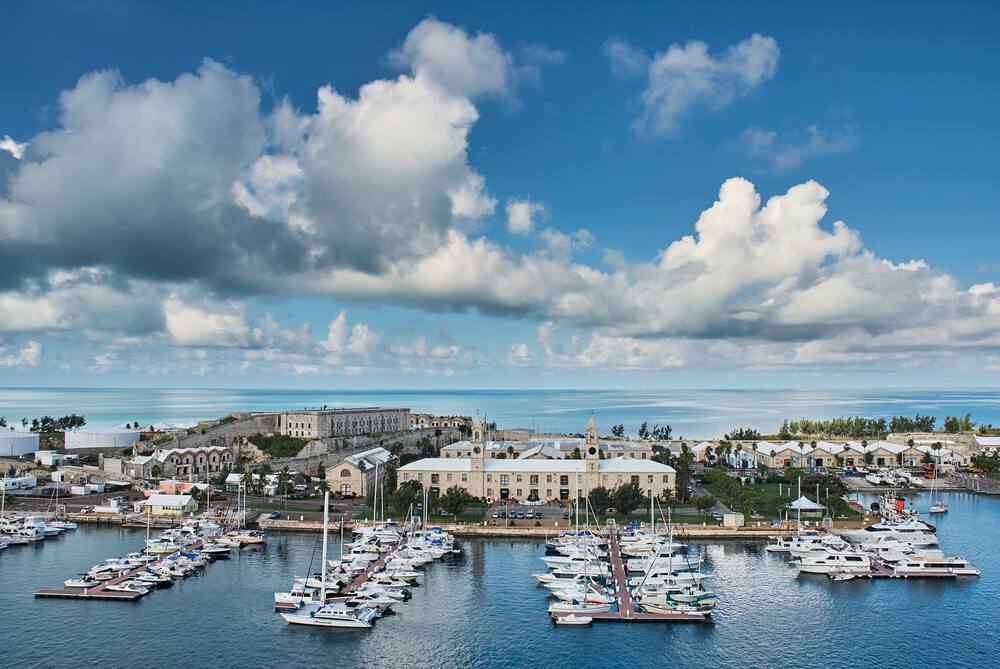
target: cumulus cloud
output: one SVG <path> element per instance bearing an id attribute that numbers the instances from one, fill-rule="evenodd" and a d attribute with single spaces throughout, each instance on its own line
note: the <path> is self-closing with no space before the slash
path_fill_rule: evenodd
<path id="1" fill-rule="evenodd" d="M 5 135 L 0 141 L 0 149 L 7 152 L 17 159 L 21 159 L 27 144 L 25 143 L 19 143 L 14 140 L 8 135 Z"/>
<path id="2" fill-rule="evenodd" d="M 608 40 L 604 46 L 604 52 L 614 75 L 621 77 L 628 77 L 639 76 L 647 73 L 651 62 L 651 57 L 641 50 L 631 45 L 623 39 L 617 37 Z"/>
<path id="3" fill-rule="evenodd" d="M 742 133 L 737 141 L 738 145 L 749 155 L 764 162 L 778 171 L 796 167 L 808 159 L 819 156 L 840 154 L 855 149 L 860 142 L 860 133 L 855 125 L 846 125 L 830 128 L 824 128 L 817 124 L 811 124 L 805 128 L 781 131 L 767 130 L 756 127 L 749 128 Z"/>
<path id="4" fill-rule="evenodd" d="M 43 347 L 41 343 L 37 341 L 32 340 L 27 342 L 26 346 L 18 351 L 7 354 L 7 348 L 0 345 L 0 367 L 15 368 L 28 368 L 37 367 L 42 359 Z"/>
<path id="5" fill-rule="evenodd" d="M 246 320 L 245 305 L 235 301 L 211 302 L 205 299 L 189 302 L 174 294 L 164 302 L 163 307 L 166 330 L 176 345 L 188 346 L 247 347 L 250 342 L 250 328 Z"/>
<path id="6" fill-rule="evenodd" d="M 727 108 L 740 99 L 752 94 L 776 74 L 780 51 L 777 42 L 771 37 L 754 34 L 749 38 L 729 47 L 721 54 L 713 55 L 704 41 L 690 41 L 684 45 L 672 44 L 666 51 L 648 57 L 619 38 L 606 43 L 605 50 L 613 71 L 620 75 L 635 75 L 646 65 L 647 84 L 638 97 L 639 115 L 631 126 L 637 135 L 650 138 L 674 138 L 679 135 L 682 122 L 699 110 L 717 112 Z"/>
<path id="7" fill-rule="evenodd" d="M 455 94 L 472 98 L 494 96 L 498 97 L 513 96 L 516 85 L 513 61 L 510 53 L 501 48 L 495 36 L 489 33 L 478 33 L 472 36 L 462 28 L 431 18 L 422 21 L 410 31 L 401 46 L 390 54 L 390 60 L 397 65 L 411 69 L 417 78 L 433 80 Z"/>
<path id="8" fill-rule="evenodd" d="M 509 199 L 506 204 L 507 226 L 508 231 L 517 235 L 526 235 L 533 231 L 537 219 L 545 216 L 546 211 L 544 205 L 525 199 Z"/>

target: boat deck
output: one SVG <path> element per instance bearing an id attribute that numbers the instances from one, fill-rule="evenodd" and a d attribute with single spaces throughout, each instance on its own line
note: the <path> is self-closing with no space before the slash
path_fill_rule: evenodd
<path id="1" fill-rule="evenodd" d="M 616 531 L 612 529 L 609 533 L 608 550 L 617 603 L 617 611 L 611 611 L 604 613 L 582 613 L 578 615 L 590 617 L 595 622 L 639 622 L 654 623 L 677 622 L 705 622 L 710 620 L 710 613 L 703 612 L 650 613 L 636 610 L 629 590 L 627 586 L 627 577 Z M 552 618 L 560 618 L 571 614 L 565 613 L 552 613 Z"/>
<path id="2" fill-rule="evenodd" d="M 142 593 L 134 592 L 123 592 L 106 589 L 111 585 L 115 585 L 133 579 L 148 568 L 159 564 L 176 553 L 172 553 L 147 564 L 140 566 L 113 579 L 100 583 L 96 586 L 89 588 L 42 589 L 34 593 L 34 598 L 48 598 L 114 601 L 134 601 L 142 597 Z M 184 549 L 184 552 L 198 549 L 203 545 L 199 543 Z M 148 590 L 154 589 L 154 585 L 150 584 Z"/>

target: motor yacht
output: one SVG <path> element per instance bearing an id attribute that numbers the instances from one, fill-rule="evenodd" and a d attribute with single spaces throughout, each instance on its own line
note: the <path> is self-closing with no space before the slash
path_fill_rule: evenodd
<path id="1" fill-rule="evenodd" d="M 809 573 L 826 574 L 840 571 L 861 574 L 869 574 L 871 570 L 871 555 L 861 551 L 849 551 L 827 550 L 819 554 L 811 554 L 792 561 L 792 563 L 800 573 Z"/>
<path id="2" fill-rule="evenodd" d="M 980 570 L 962 557 L 947 557 L 939 550 L 922 550 L 899 561 L 893 568 L 894 575 L 906 578 L 917 577 L 980 576 Z"/>
<path id="3" fill-rule="evenodd" d="M 379 616 L 378 610 L 368 608 L 350 608 L 341 603 L 334 604 L 314 605 L 304 606 L 292 613 L 281 613 L 282 617 L 287 623 L 320 627 L 353 629 L 366 629 L 372 627 L 372 621 Z"/>
<path id="4" fill-rule="evenodd" d="M 853 543 L 864 543 L 879 537 L 887 536 L 896 538 L 916 546 L 930 546 L 938 543 L 933 527 L 919 520 L 913 519 L 898 521 L 885 521 L 873 524 L 863 529 L 840 531 L 840 536 Z"/>

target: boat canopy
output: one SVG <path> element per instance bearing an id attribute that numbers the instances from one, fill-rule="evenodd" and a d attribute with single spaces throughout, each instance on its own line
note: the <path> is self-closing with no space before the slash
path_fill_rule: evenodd
<path id="1" fill-rule="evenodd" d="M 826 507 L 810 500 L 806 496 L 802 496 L 795 501 L 788 504 L 787 508 L 791 510 L 814 511 L 825 509 Z"/>

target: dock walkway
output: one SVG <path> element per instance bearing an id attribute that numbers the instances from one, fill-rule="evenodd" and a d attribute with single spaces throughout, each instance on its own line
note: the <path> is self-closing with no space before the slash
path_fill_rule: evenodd
<path id="1" fill-rule="evenodd" d="M 124 592 L 108 590 L 108 586 L 115 585 L 135 578 L 147 569 L 160 564 L 171 557 L 183 552 L 189 552 L 201 548 L 202 544 L 198 543 L 194 545 L 164 556 L 152 562 L 145 564 L 108 581 L 102 582 L 91 588 L 84 588 L 42 589 L 34 593 L 35 598 L 50 598 L 96 600 L 113 601 L 135 601 L 144 595 L 137 592 Z M 151 590 L 156 586 L 149 584 L 148 589 Z"/>
<path id="2" fill-rule="evenodd" d="M 627 576 L 618 540 L 617 531 L 613 528 L 609 530 L 608 549 L 612 576 L 614 583 L 617 610 L 604 613 L 592 613 L 580 614 L 591 618 L 596 622 L 704 622 L 710 620 L 710 614 L 706 612 L 692 612 L 652 613 L 636 610 L 628 585 Z M 562 613 L 554 613 L 552 618 L 563 617 L 570 614 Z"/>

